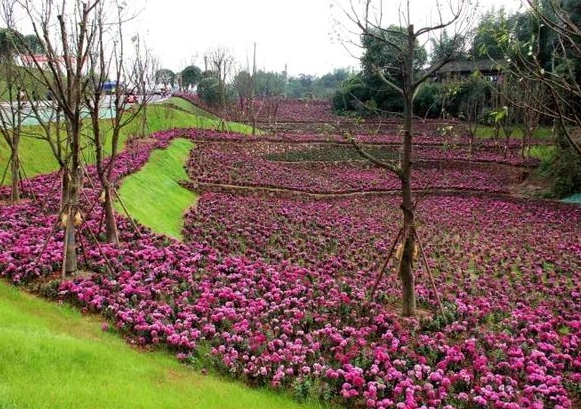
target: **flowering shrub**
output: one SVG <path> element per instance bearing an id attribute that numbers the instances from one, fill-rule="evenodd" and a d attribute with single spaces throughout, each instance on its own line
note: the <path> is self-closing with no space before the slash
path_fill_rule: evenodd
<path id="1" fill-rule="evenodd" d="M 442 193 L 420 198 L 417 209 L 418 227 L 446 312 L 433 320 L 398 318 L 400 285 L 392 265 L 379 286 L 374 300 L 367 297 L 400 222 L 399 198 L 390 195 L 308 199 L 303 197 L 259 196 L 207 191 L 186 215 L 183 243 L 154 234 L 142 227 L 139 237 L 124 218 L 120 218 L 121 245 L 94 247 L 87 229 L 82 229 L 85 251 L 80 253 L 81 268 L 95 273 L 63 280 L 56 289 L 58 297 L 104 315 L 110 322 L 103 328 L 116 327 L 134 343 L 144 346 L 164 345 L 185 361 L 199 357 L 200 351 L 210 349 L 208 358 L 220 369 L 253 384 L 267 384 L 277 388 L 293 388 L 298 398 L 313 394 L 346 406 L 377 408 L 485 408 L 573 408 L 578 403 L 581 374 L 581 208 L 553 202 L 533 202 L 489 196 L 461 196 Z M 153 145 L 132 141 L 119 160 L 118 176 L 127 175 L 144 164 L 152 148 L 167 146 L 170 139 L 184 135 L 198 141 L 188 166 L 191 174 L 209 181 L 244 183 L 267 182 L 272 185 L 332 192 L 349 183 L 355 189 L 391 186 L 388 176 L 354 163 L 351 172 L 343 171 L 339 164 L 290 166 L 265 159 L 264 155 L 285 153 L 289 147 L 250 140 L 235 145 L 236 135 L 196 131 L 157 132 Z M 39 259 L 43 243 L 55 222 L 54 209 L 41 209 L 58 175 L 45 175 L 32 180 L 39 199 L 12 206 L 0 204 L 0 274 L 16 283 L 34 282 L 60 271 L 62 230 L 58 229 Z M 504 164 L 488 163 L 464 170 L 472 179 L 451 180 L 462 176 L 462 169 L 443 165 L 442 172 L 450 180 L 435 182 L 444 187 L 469 187 L 504 191 L 515 178 Z M 434 309 L 435 301 L 423 264 L 417 264 L 417 299 L 422 308 Z M 101 214 L 96 210 L 87 213 L 88 227 L 97 232 Z M 83 197 L 92 198 L 98 194 L 86 183 Z M 418 174 L 430 174 L 432 168 L 419 166 Z M 251 159 L 260 172 L 242 163 Z"/>

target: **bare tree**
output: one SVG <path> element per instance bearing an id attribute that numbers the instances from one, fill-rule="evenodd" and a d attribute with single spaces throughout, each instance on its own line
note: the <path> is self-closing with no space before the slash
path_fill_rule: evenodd
<path id="1" fill-rule="evenodd" d="M 65 144 L 68 154 L 64 169 L 63 182 L 63 190 L 64 203 L 60 213 L 66 226 L 64 252 L 63 274 L 74 274 L 77 270 L 76 227 L 82 219 L 79 202 L 83 179 L 83 170 L 81 144 L 82 119 L 84 104 L 84 98 L 90 82 L 86 72 L 89 57 L 98 38 L 97 22 L 98 6 L 101 0 L 94 0 L 87 3 L 78 0 L 70 4 L 64 0 L 59 4 L 49 1 L 39 4 L 30 0 L 24 0 L 20 3 L 29 19 L 35 34 L 43 43 L 46 56 L 46 66 L 41 65 L 39 61 L 33 58 L 38 78 L 47 88 L 63 116 L 66 132 L 66 140 Z"/>
<path id="2" fill-rule="evenodd" d="M 10 157 L 2 176 L 2 184 L 9 167 L 11 180 L 11 200 L 14 204 L 20 200 L 21 163 L 19 151 L 21 136 L 21 127 L 23 119 L 23 106 L 25 99 L 25 91 L 22 87 L 22 70 L 14 64 L 18 56 L 18 49 L 22 48 L 21 40 L 15 27 L 14 8 L 15 0 L 3 0 L 1 4 L 1 16 L 5 29 L 5 46 L 0 52 L 0 76 L 3 80 L 6 88 L 4 97 L 0 103 L 0 133 L 8 146 L 10 151 Z"/>
<path id="3" fill-rule="evenodd" d="M 419 86 L 434 74 L 453 57 L 441 58 L 424 72 L 419 73 L 414 68 L 416 47 L 420 38 L 429 37 L 445 29 L 453 29 L 454 33 L 447 37 L 450 44 L 458 44 L 462 39 L 461 33 L 465 30 L 469 17 L 467 10 L 469 5 L 467 0 L 451 0 L 444 5 L 438 2 L 436 8 L 438 15 L 437 22 L 417 29 L 412 22 L 410 1 L 408 0 L 404 8 L 399 10 L 401 31 L 385 27 L 383 21 L 385 17 L 383 1 L 364 0 L 359 11 L 352 0 L 349 9 L 344 11 L 350 22 L 355 25 L 364 37 L 369 36 L 397 55 L 398 65 L 386 67 L 373 67 L 374 71 L 384 83 L 398 92 L 404 100 L 404 113 L 402 147 L 403 154 L 399 163 L 379 159 L 366 152 L 350 134 L 351 140 L 359 152 L 373 163 L 390 171 L 398 177 L 401 183 L 403 221 L 401 237 L 403 247 L 399 267 L 399 274 L 402 281 L 402 316 L 416 316 L 415 276 L 413 269 L 414 251 L 416 247 L 417 233 L 415 227 L 412 181 L 413 151 L 412 152 L 413 102 Z M 393 80 L 392 73 L 397 74 L 402 81 L 398 83 Z M 446 47 L 451 51 L 455 51 L 456 47 Z M 394 35 L 402 40 L 394 41 Z"/>
<path id="4" fill-rule="evenodd" d="M 95 152 L 95 162 L 98 176 L 102 191 L 100 198 L 103 205 L 103 212 L 105 220 L 105 240 L 109 243 L 118 243 L 117 227 L 113 203 L 116 191 L 113 183 L 115 164 L 120 142 L 121 130 L 135 119 L 145 106 L 147 95 L 141 86 L 145 81 L 144 77 L 147 70 L 146 62 L 142 61 L 143 56 L 137 53 L 132 62 L 125 57 L 125 40 L 122 29 L 125 22 L 132 17 L 123 15 L 124 7 L 116 1 L 101 3 L 98 8 L 97 25 L 97 39 L 93 52 L 89 56 L 90 87 L 84 99 L 92 122 L 91 138 Z M 105 95 L 104 86 L 107 81 L 112 81 L 116 85 L 109 95 Z M 103 108 L 107 109 L 108 125 L 104 130 L 102 124 L 103 120 L 102 113 Z M 117 14 L 110 18 L 106 14 L 106 10 L 114 10 Z M 107 158 L 105 146 L 107 142 L 109 149 L 109 155 Z M 110 131 L 110 136 L 107 141 L 104 131 Z"/>
<path id="5" fill-rule="evenodd" d="M 222 109 L 226 109 L 226 82 L 234 67 L 235 60 L 234 57 L 230 51 L 224 47 L 215 47 L 207 52 L 204 57 L 204 60 L 210 65 L 210 70 L 214 72 L 218 81 L 218 89 L 220 100 L 220 105 Z"/>
<path id="6" fill-rule="evenodd" d="M 519 86 L 516 94 L 517 102 L 513 107 L 517 112 L 516 117 L 521 119 L 520 126 L 522 137 L 521 154 L 523 158 L 530 154 L 530 150 L 533 134 L 538 127 L 541 119 L 542 106 L 540 102 L 544 100 L 543 96 L 545 87 L 543 83 L 523 78 L 518 83 Z"/>
<path id="7" fill-rule="evenodd" d="M 511 31 L 498 36 L 503 50 L 510 59 L 503 63 L 503 69 L 520 79 L 523 93 L 527 94 L 526 108 L 555 119 L 560 127 L 564 136 L 574 150 L 581 156 L 581 148 L 573 135 L 573 130 L 581 128 L 581 77 L 578 72 L 581 59 L 581 16 L 564 9 L 565 2 L 553 0 L 540 1 L 534 0 L 523 0 L 529 7 L 522 17 L 530 19 L 532 28 L 528 38 L 520 38 Z M 551 103 L 547 103 L 546 95 L 550 97 Z M 550 54 L 545 50 L 550 45 Z"/>

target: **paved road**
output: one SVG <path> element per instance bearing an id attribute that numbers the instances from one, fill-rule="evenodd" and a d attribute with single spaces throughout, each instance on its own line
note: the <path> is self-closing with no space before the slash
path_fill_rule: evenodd
<path id="1" fill-rule="evenodd" d="M 54 116 L 54 105 L 49 101 L 38 101 L 39 109 L 39 115 L 42 121 L 50 121 Z M 22 110 L 22 125 L 37 125 L 39 122 L 38 118 L 32 110 L 29 103 L 25 103 Z M 112 105 L 111 96 L 107 95 L 103 98 L 99 114 L 102 119 L 111 118 L 114 114 L 115 110 Z M 0 105 L 0 116 L 4 116 L 10 123 L 10 103 L 2 102 Z M 160 96 L 152 96 L 148 103 L 159 103 L 166 99 Z M 88 116 L 88 110 L 86 110 L 83 115 Z M 12 102 L 14 108 L 16 103 Z"/>

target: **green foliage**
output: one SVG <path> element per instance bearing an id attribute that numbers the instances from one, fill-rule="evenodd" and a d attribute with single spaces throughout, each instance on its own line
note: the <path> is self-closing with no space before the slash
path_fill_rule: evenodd
<path id="1" fill-rule="evenodd" d="M 234 87 L 230 85 L 226 85 L 223 91 L 221 87 L 220 82 L 215 76 L 207 76 L 198 83 L 197 92 L 199 97 L 207 104 L 212 107 L 220 107 L 224 100 L 226 103 L 235 101 L 236 97 L 236 91 Z M 226 93 L 222 96 L 222 92 Z"/>
<path id="2" fill-rule="evenodd" d="M 284 94 L 286 86 L 286 74 L 282 73 L 266 72 L 260 70 L 257 71 L 253 80 L 254 83 L 255 95 L 261 97 L 270 97 L 282 95 Z"/>
<path id="3" fill-rule="evenodd" d="M 430 56 L 431 64 L 447 61 L 463 61 L 467 59 L 467 56 L 464 47 L 465 37 L 457 35 L 450 37 L 445 29 L 441 34 L 438 40 L 434 39 L 431 40 L 432 46 L 432 51 Z"/>
<path id="4" fill-rule="evenodd" d="M 155 72 L 154 78 L 156 84 L 160 84 L 164 86 L 169 86 L 174 87 L 177 76 L 172 70 L 166 68 L 162 68 Z"/>
<path id="5" fill-rule="evenodd" d="M 185 68 L 181 73 L 181 85 L 185 87 L 195 86 L 202 78 L 202 72 L 200 68 L 194 65 L 190 65 Z"/>
<path id="6" fill-rule="evenodd" d="M 40 39 L 34 34 L 23 35 L 23 42 L 25 45 L 25 50 L 34 54 L 41 54 L 45 52 L 45 48 L 44 45 Z"/>
<path id="7" fill-rule="evenodd" d="M 343 114 L 352 111 L 364 116 L 390 113 L 403 113 L 404 105 L 403 97 L 393 86 L 401 87 L 403 83 L 402 61 L 407 52 L 407 28 L 392 25 L 385 29 L 377 29 L 363 35 L 361 39 L 364 53 L 361 58 L 362 72 L 346 80 L 333 97 L 333 104 L 336 112 Z M 414 50 L 413 68 L 415 75 L 420 75 L 427 60 L 427 51 L 416 42 Z M 430 97 L 425 93 L 422 104 L 427 112 L 425 105 Z"/>
<path id="8" fill-rule="evenodd" d="M 359 73 L 342 83 L 341 87 L 336 91 L 332 100 L 335 111 L 339 114 L 345 114 L 348 112 L 355 112 L 363 116 L 372 115 L 365 103 L 366 102 L 372 100 L 371 91 L 365 82 L 362 74 Z"/>
<path id="9" fill-rule="evenodd" d="M 402 58 L 407 52 L 407 46 L 408 36 L 406 28 L 393 25 L 385 29 L 373 30 L 362 36 L 362 45 L 365 50 L 361 60 L 363 70 L 367 75 L 376 76 L 375 72 L 379 70 L 383 75 L 387 79 L 398 86 L 402 84 L 403 79 L 402 66 Z M 424 47 L 419 45 L 416 41 L 414 53 L 413 68 L 415 73 L 419 73 L 423 68 L 427 61 L 427 53 Z"/>
<path id="10" fill-rule="evenodd" d="M 430 319 L 425 319 L 420 322 L 423 331 L 434 332 L 440 331 L 448 325 L 458 320 L 459 316 L 458 308 L 455 304 L 446 302 L 443 305 L 443 313 L 441 310 Z"/>
<path id="11" fill-rule="evenodd" d="M 560 130 L 557 134 L 557 141 L 555 151 L 555 156 L 549 172 L 553 178 L 553 185 L 552 192 L 556 197 L 561 198 L 568 196 L 581 191 L 581 160 L 579 156 L 569 144 Z"/>
<path id="12" fill-rule="evenodd" d="M 442 103 L 442 87 L 441 83 L 428 82 L 421 85 L 417 92 L 414 102 L 414 112 L 421 117 L 427 117 L 431 118 L 438 117 L 442 111 L 443 106 Z"/>
<path id="13" fill-rule="evenodd" d="M 487 11 L 481 19 L 475 31 L 470 54 L 474 57 L 479 58 L 484 57 L 488 57 L 494 60 L 501 60 L 505 57 L 506 45 L 508 41 L 509 23 L 504 7 L 498 10 L 492 9 Z"/>
<path id="14" fill-rule="evenodd" d="M 253 79 L 251 74 L 247 71 L 243 70 L 238 73 L 235 77 L 233 81 L 233 86 L 237 93 L 239 98 L 249 98 L 252 96 L 253 86 Z"/>
<path id="15" fill-rule="evenodd" d="M 287 82 L 286 89 L 286 95 L 291 98 L 325 98 L 332 97 L 337 90 L 341 87 L 343 82 L 349 79 L 351 74 L 348 69 L 337 69 L 320 77 L 302 74 L 297 77 L 290 77 Z"/>
<path id="16" fill-rule="evenodd" d="M 0 28 L 0 56 L 8 56 L 22 51 L 23 38 L 22 34 L 15 30 L 7 28 Z"/>

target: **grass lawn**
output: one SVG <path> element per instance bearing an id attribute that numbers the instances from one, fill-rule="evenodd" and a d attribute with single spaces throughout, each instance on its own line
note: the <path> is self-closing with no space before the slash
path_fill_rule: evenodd
<path id="1" fill-rule="evenodd" d="M 218 117 L 200 108 L 186 100 L 182 98 L 176 97 L 171 97 L 165 102 L 169 104 L 174 105 L 191 113 L 197 116 L 202 117 L 206 117 L 206 118 L 218 120 Z"/>
<path id="2" fill-rule="evenodd" d="M 183 224 L 183 213 L 197 200 L 197 195 L 179 185 L 178 181 L 187 179 L 188 177 L 184 169 L 184 164 L 188 157 L 190 151 L 194 145 L 191 141 L 184 139 L 177 139 L 171 142 L 167 149 L 153 151 L 148 162 L 140 171 L 125 178 L 122 183 L 119 193 L 131 216 L 136 219 L 142 224 L 151 228 L 156 232 L 181 239 L 181 231 Z M 121 213 L 123 209 L 117 204 L 117 211 Z"/>
<path id="3" fill-rule="evenodd" d="M 176 128 L 190 128 L 219 129 L 221 125 L 219 120 L 210 118 L 198 108 L 195 112 L 175 108 L 168 104 L 152 104 L 147 107 L 147 120 L 146 135 L 161 130 Z M 42 129 L 38 126 L 24 126 L 20 147 L 20 158 L 24 171 L 24 176 L 29 177 L 58 170 L 58 165 L 46 141 L 33 137 L 42 133 Z M 139 116 L 121 131 L 120 144 L 122 150 L 126 139 L 130 136 L 142 133 L 141 116 Z M 0 136 L 0 181 L 10 157 L 9 149 L 4 138 Z M 226 123 L 228 131 L 251 134 L 251 127 L 236 123 Z M 102 119 L 102 126 L 106 140 L 105 145 L 105 151 L 110 152 L 109 141 L 110 135 L 109 128 L 110 120 Z M 87 146 L 83 156 L 88 164 L 95 162 L 92 146 Z M 3 184 L 10 184 L 10 175 L 8 171 Z M 87 123 L 84 133 L 89 134 L 91 125 Z M 187 105 L 194 106 L 187 101 L 180 99 Z"/>
<path id="4" fill-rule="evenodd" d="M 546 141 L 550 140 L 552 136 L 552 128 L 547 126 L 539 126 L 533 133 L 533 140 L 537 140 Z M 488 139 L 494 137 L 494 127 L 492 126 L 479 125 L 475 134 L 480 138 Z M 518 127 L 514 127 L 514 129 L 511 135 L 511 139 L 515 138 L 517 139 L 521 139 L 523 134 L 522 129 Z M 503 142 L 505 138 L 501 128 L 500 135 L 500 141 Z"/>
<path id="5" fill-rule="evenodd" d="M 83 316 L 75 309 L 41 300 L 24 293 L 0 280 L 0 409 L 42 409 L 46 408 L 97 409 L 126 408 L 130 409 L 197 408 L 209 409 L 248 408 L 315 408 L 321 406 L 296 403 L 286 396 L 263 389 L 250 389 L 239 384 L 209 375 L 205 376 L 177 362 L 174 357 L 162 352 L 141 352 L 131 348 L 116 334 L 102 331 L 100 322 L 97 317 Z"/>

